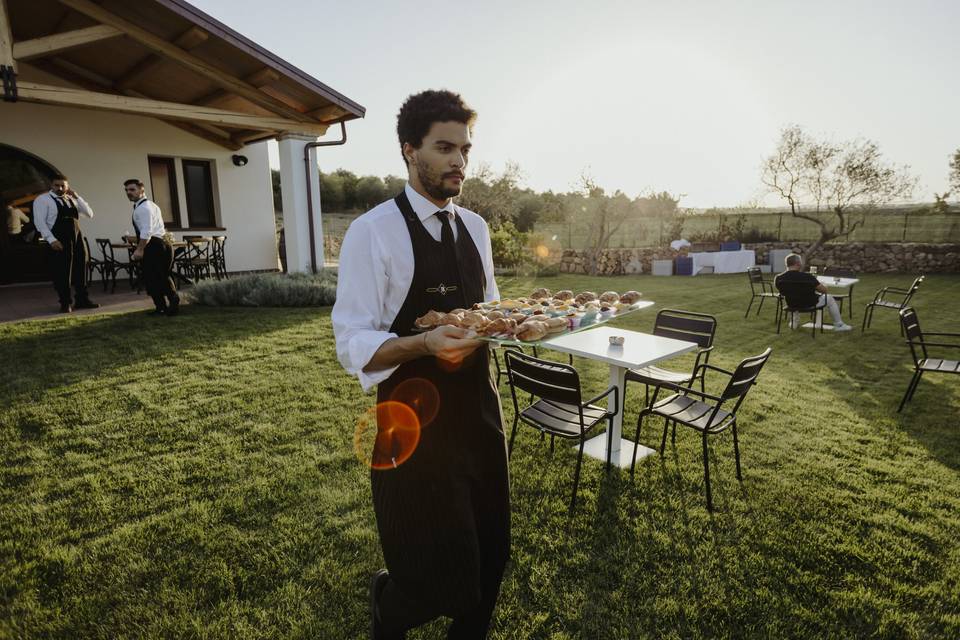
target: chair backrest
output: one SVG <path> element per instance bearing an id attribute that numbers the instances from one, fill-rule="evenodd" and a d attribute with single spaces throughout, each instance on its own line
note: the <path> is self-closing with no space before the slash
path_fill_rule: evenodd
<path id="1" fill-rule="evenodd" d="M 779 277 L 775 282 L 775 286 L 783 297 L 786 307 L 790 310 L 802 310 L 812 308 L 817 304 L 819 297 L 814 286 L 804 282 L 789 281 Z"/>
<path id="2" fill-rule="evenodd" d="M 721 396 L 724 401 L 738 397 L 737 407 L 740 404 L 758 377 L 760 372 L 772 353 L 772 349 L 768 347 L 762 354 L 743 359 L 736 368 Z"/>
<path id="3" fill-rule="evenodd" d="M 830 266 L 824 269 L 823 275 L 844 278 L 856 278 L 856 272 L 852 269 L 846 267 Z"/>
<path id="4" fill-rule="evenodd" d="M 211 252 L 214 259 L 221 262 L 224 260 L 225 254 L 225 248 L 226 236 L 213 236 L 211 240 Z"/>
<path id="5" fill-rule="evenodd" d="M 97 243 L 105 262 L 116 262 L 110 240 L 106 238 L 95 238 L 95 242 Z"/>
<path id="6" fill-rule="evenodd" d="M 516 390 L 520 389 L 550 402 L 578 405 L 582 402 L 579 375 L 573 367 L 533 357 L 518 351 L 506 350 L 504 354 L 511 391 L 516 404 Z"/>
<path id="7" fill-rule="evenodd" d="M 673 309 L 663 309 L 656 315 L 653 333 L 654 335 L 697 343 L 700 348 L 707 348 L 712 347 L 718 321 L 714 316 L 706 314 Z"/>
<path id="8" fill-rule="evenodd" d="M 923 336 L 916 311 L 910 307 L 905 307 L 899 311 L 900 319 L 903 330 L 912 352 L 913 359 L 915 363 L 919 360 L 918 356 L 917 347 L 919 347 L 922 358 L 927 358 L 927 351 L 923 340 Z"/>
<path id="9" fill-rule="evenodd" d="M 209 259 L 210 251 L 210 242 L 204 239 L 203 236 L 184 236 L 183 239 L 186 243 L 186 257 L 189 259 L 201 259 L 199 260 Z"/>
<path id="10" fill-rule="evenodd" d="M 752 267 L 748 267 L 746 272 L 751 286 L 751 290 L 755 292 L 754 285 L 762 285 L 764 281 L 763 273 L 757 265 Z"/>

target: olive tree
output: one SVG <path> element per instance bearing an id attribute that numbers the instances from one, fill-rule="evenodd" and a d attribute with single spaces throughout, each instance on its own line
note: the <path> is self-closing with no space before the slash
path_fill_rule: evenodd
<path id="1" fill-rule="evenodd" d="M 868 215 L 895 201 L 910 197 L 917 182 L 906 166 L 899 167 L 889 164 L 883 159 L 878 145 L 874 141 L 860 139 L 839 143 L 816 139 L 797 126 L 790 126 L 783 130 L 775 152 L 764 160 L 761 180 L 769 189 L 787 202 L 794 217 L 807 220 L 819 227 L 820 236 L 806 251 L 808 261 L 826 242 L 839 238 L 845 239 L 864 223 Z"/>

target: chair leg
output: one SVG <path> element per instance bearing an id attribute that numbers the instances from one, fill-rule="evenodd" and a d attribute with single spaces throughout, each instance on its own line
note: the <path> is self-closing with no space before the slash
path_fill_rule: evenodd
<path id="1" fill-rule="evenodd" d="M 783 312 L 782 308 L 779 308 L 776 316 L 777 334 L 779 335 L 781 332 L 781 325 Z"/>
<path id="2" fill-rule="evenodd" d="M 853 312 L 854 304 L 852 295 L 853 291 L 852 286 L 849 293 L 848 315 L 851 320 L 853 319 Z"/>
<path id="3" fill-rule="evenodd" d="M 744 316 L 745 320 L 748 316 L 751 308 L 754 301 L 754 296 L 751 296 L 751 298 L 745 313 Z"/>
<path id="4" fill-rule="evenodd" d="M 864 333 L 867 327 L 868 317 L 871 306 L 870 304 L 866 304 L 864 310 L 862 323 L 861 332 Z"/>
<path id="5" fill-rule="evenodd" d="M 735 418 L 732 423 L 736 468 L 736 475 L 737 479 L 742 481 L 741 467 L 737 427 Z"/>
<path id="6" fill-rule="evenodd" d="M 903 396 L 900 404 L 898 408 L 898 413 L 901 412 L 906 403 L 909 399 L 919 379 L 920 375 L 920 371 L 918 368 L 914 373 Z"/>
<path id="7" fill-rule="evenodd" d="M 554 434 L 551 434 L 550 447 L 550 453 L 553 454 L 554 452 L 555 437 Z"/>
<path id="8" fill-rule="evenodd" d="M 760 298 L 760 302 L 758 306 L 758 311 L 757 309 L 756 315 L 759 316 L 762 310 L 762 307 L 764 303 L 765 299 L 765 297 L 761 296 Z"/>
<path id="9" fill-rule="evenodd" d="M 908 402 L 912 400 L 915 393 L 922 378 L 923 370 L 920 370 L 918 373 L 916 382 L 915 382 L 908 398 Z"/>
<path id="10" fill-rule="evenodd" d="M 608 422 L 607 431 L 607 435 L 606 442 L 607 440 L 606 463 L 606 473 L 609 474 L 611 468 L 612 448 L 612 439 L 613 431 L 612 427 L 613 419 L 609 417 Z"/>
<path id="11" fill-rule="evenodd" d="M 707 505 L 708 511 L 713 511 L 712 496 L 709 471 L 708 449 L 707 436 L 706 432 L 703 432 L 702 437 L 703 458 L 704 466 L 704 474 L 705 480 Z"/>
<path id="12" fill-rule="evenodd" d="M 669 419 L 665 419 L 660 450 L 661 456 L 664 454 L 667 434 L 669 422 Z"/>
<path id="13" fill-rule="evenodd" d="M 518 422 L 518 417 L 515 416 L 512 427 L 510 439 L 508 445 L 508 459 L 512 453 Z"/>
<path id="14" fill-rule="evenodd" d="M 676 443 L 677 424 L 674 420 L 672 424 L 671 441 L 672 445 L 675 445 Z"/>
<path id="15" fill-rule="evenodd" d="M 570 508 L 570 514 L 572 514 L 574 510 L 576 502 L 580 471 L 582 462 L 584 443 L 583 437 L 581 437 L 574 479 L 573 491 Z"/>

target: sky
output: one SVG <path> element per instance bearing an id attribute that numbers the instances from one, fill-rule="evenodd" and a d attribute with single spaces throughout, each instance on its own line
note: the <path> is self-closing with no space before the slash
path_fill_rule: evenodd
<path id="1" fill-rule="evenodd" d="M 348 169 L 361 175 L 405 175 L 395 131 L 397 109 L 408 95 L 431 87 L 455 90 L 479 113 L 470 164 L 486 163 L 499 172 L 509 161 L 521 165 L 525 185 L 537 190 L 570 191 L 585 173 L 610 192 L 619 189 L 632 197 L 652 190 L 683 194 L 684 207 L 735 206 L 755 202 L 776 203 L 762 191 L 759 164 L 774 150 L 781 128 L 796 123 L 819 137 L 840 141 L 861 137 L 876 140 L 888 161 L 909 166 L 920 182 L 913 200 L 926 201 L 947 188 L 950 155 L 960 146 L 960 0 L 653 1 L 479 0 L 474 3 L 299 0 L 192 0 L 193 4 L 366 108 L 366 118 L 348 123 L 348 144 L 320 150 L 321 170 Z M 327 138 L 339 137 L 339 128 L 332 127 Z"/>

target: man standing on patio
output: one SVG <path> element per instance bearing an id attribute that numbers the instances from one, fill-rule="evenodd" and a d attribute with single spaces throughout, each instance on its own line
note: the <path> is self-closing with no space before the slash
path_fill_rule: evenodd
<path id="1" fill-rule="evenodd" d="M 142 260 L 143 280 L 147 293 L 154 300 L 155 310 L 150 314 L 172 316 L 178 314 L 180 300 L 172 278 L 173 252 L 172 246 L 165 239 L 165 228 L 160 207 L 144 196 L 144 183 L 139 179 L 129 179 L 124 182 L 125 193 L 133 205 L 132 223 L 139 243 L 132 255 L 132 260 Z"/>
<path id="2" fill-rule="evenodd" d="M 499 297 L 494 277 L 489 231 L 482 217 L 451 202 L 461 192 L 476 113 L 450 91 L 426 91 L 409 97 L 399 112 L 397 129 L 402 155 L 408 171 L 408 183 L 400 194 L 362 215 L 351 224 L 341 249 L 337 297 L 332 316 L 339 360 L 350 374 L 357 375 L 365 391 L 378 384 L 378 432 L 372 455 L 371 479 L 374 508 L 387 571 L 376 571 L 370 583 L 371 638 L 405 638 L 405 632 L 441 616 L 452 618 L 447 638 L 486 638 L 509 553 L 509 488 L 506 449 L 499 396 L 489 373 L 487 346 L 459 327 L 442 326 L 426 333 L 415 333 L 415 320 L 431 310 L 447 312 Z M 420 437 L 412 450 L 393 420 L 397 401 L 411 418 L 415 414 Z"/>
<path id="3" fill-rule="evenodd" d="M 79 223 L 79 215 L 93 218 L 93 211 L 85 200 L 70 187 L 66 176 L 59 174 L 53 177 L 50 191 L 37 197 L 33 203 L 34 223 L 38 231 L 50 247 L 53 284 L 58 294 L 61 312 L 68 313 L 75 308 L 96 308 L 100 305 L 91 301 L 88 294 L 86 281 L 88 256 Z M 70 295 L 71 285 L 75 292 L 75 304 Z"/>

